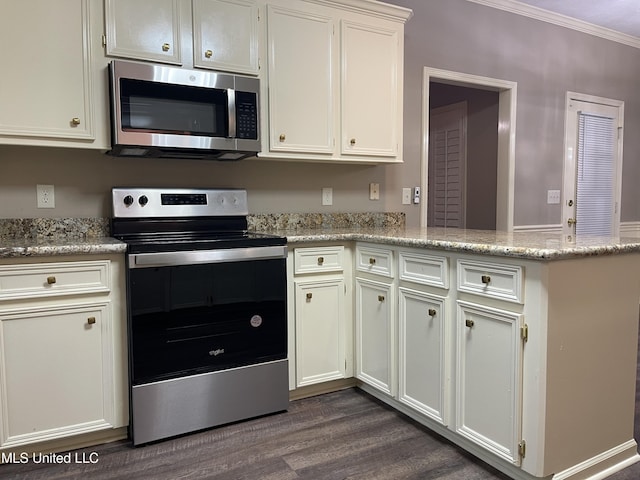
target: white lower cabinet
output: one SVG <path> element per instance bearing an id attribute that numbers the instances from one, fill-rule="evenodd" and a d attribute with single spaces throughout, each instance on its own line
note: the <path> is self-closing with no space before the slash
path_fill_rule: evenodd
<path id="1" fill-rule="evenodd" d="M 522 355 L 523 343 L 521 336 L 521 328 L 522 315 L 504 310 L 487 307 L 458 300 L 457 305 L 456 414 L 456 431 L 463 436 L 489 450 L 500 457 L 515 464 L 520 464 L 518 445 L 521 440 Z"/>
<path id="2" fill-rule="evenodd" d="M 337 278 L 314 281 L 295 281 L 296 327 L 296 385 L 300 387 L 321 382 L 345 378 L 346 365 L 345 352 L 346 336 L 344 331 L 346 318 L 344 311 L 345 283 L 343 278 Z"/>
<path id="3" fill-rule="evenodd" d="M 124 259 L 115 255 L 112 259 L 24 264 L 0 264 L 0 445 L 2 449 L 61 439 L 74 435 L 121 427 L 127 425 L 126 352 L 124 341 L 125 316 L 124 299 Z"/>
<path id="4" fill-rule="evenodd" d="M 387 283 L 356 277 L 355 281 L 356 291 L 356 377 L 362 381 L 389 395 L 395 396 L 395 307 L 393 286 Z"/>
<path id="5" fill-rule="evenodd" d="M 290 385 L 291 389 L 352 377 L 353 373 L 352 360 L 353 324 L 351 314 L 351 288 L 345 283 L 345 275 L 350 275 L 351 269 L 349 265 L 351 257 L 342 245 L 316 247 L 310 246 L 296 248 L 290 253 L 288 264 L 290 283 L 294 288 L 289 292 L 293 299 L 290 303 L 289 314 L 292 318 L 290 322 L 290 334 L 296 341 L 289 342 L 290 376 Z"/>
<path id="6" fill-rule="evenodd" d="M 431 294 L 405 287 L 399 287 L 399 342 L 399 385 L 398 400 L 441 424 L 446 425 L 447 421 L 445 415 L 446 410 L 447 364 L 447 340 L 448 320 L 444 297 Z"/>

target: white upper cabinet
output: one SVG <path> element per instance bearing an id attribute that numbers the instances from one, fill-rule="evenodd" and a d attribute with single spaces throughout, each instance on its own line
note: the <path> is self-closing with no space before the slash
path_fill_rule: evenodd
<path id="1" fill-rule="evenodd" d="M 15 144 L 95 148 L 103 145 L 107 130 L 100 125 L 96 128 L 96 117 L 104 112 L 106 102 L 99 101 L 100 79 L 101 71 L 92 63 L 99 45 L 99 36 L 95 35 L 92 15 L 101 18 L 101 8 L 87 0 L 62 0 L 54 2 L 46 0 L 24 0 L 17 2 L 4 2 L 0 16 L 0 41 L 3 46 L 3 69 L 0 78 L 0 144 Z"/>
<path id="2" fill-rule="evenodd" d="M 334 112 L 336 91 L 332 74 L 334 51 L 333 21 L 331 17 L 281 7 L 269 6 L 267 12 L 269 86 L 268 90 L 269 106 L 269 149 L 274 152 L 305 153 L 331 155 L 334 149 Z"/>
<path id="3" fill-rule="evenodd" d="M 254 0 L 192 0 L 193 24 L 194 66 L 204 68 L 257 75 L 259 67 L 258 60 L 258 7 Z"/>
<path id="4" fill-rule="evenodd" d="M 109 56 L 179 65 L 189 68 L 193 67 L 257 75 L 259 70 L 259 30 L 258 26 L 259 10 L 256 0 L 136 0 L 105 0 L 106 30 L 106 52 Z"/>
<path id="5" fill-rule="evenodd" d="M 402 125 L 404 24 L 411 14 L 411 10 L 368 0 L 350 0 L 342 2 L 271 0 L 267 6 L 267 38 L 265 54 L 268 68 L 263 83 L 263 150 L 258 156 L 292 160 L 361 163 L 402 163 Z"/>
<path id="6" fill-rule="evenodd" d="M 379 156 L 394 159 L 399 158 L 400 131 L 402 124 L 398 114 L 402 109 L 402 89 L 398 82 L 401 63 L 399 59 L 399 32 L 397 28 L 391 29 L 380 28 L 376 26 L 343 21 L 342 26 L 341 116 L 342 125 L 341 154 L 346 155 Z"/>
<path id="7" fill-rule="evenodd" d="M 128 0 L 105 0 L 106 32 L 106 55 L 142 60 L 161 62 L 180 65 L 182 63 L 180 41 L 180 23 L 179 0 L 132 1 Z"/>

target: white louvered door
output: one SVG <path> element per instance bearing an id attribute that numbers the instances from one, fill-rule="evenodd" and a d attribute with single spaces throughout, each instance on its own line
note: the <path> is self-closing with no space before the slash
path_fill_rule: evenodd
<path id="1" fill-rule="evenodd" d="M 430 113 L 429 168 L 428 176 L 429 180 L 428 203 L 428 226 L 441 227 L 465 228 L 465 202 L 466 140 L 466 122 L 467 108 L 466 101 L 432 109 Z"/>
<path id="2" fill-rule="evenodd" d="M 620 211 L 619 212 L 622 159 L 621 153 L 623 104 L 598 98 L 597 101 L 582 101 L 569 97 L 567 113 L 567 155 L 565 165 L 565 192 L 563 208 L 563 227 L 566 234 L 586 235 L 617 235 L 619 231 Z"/>

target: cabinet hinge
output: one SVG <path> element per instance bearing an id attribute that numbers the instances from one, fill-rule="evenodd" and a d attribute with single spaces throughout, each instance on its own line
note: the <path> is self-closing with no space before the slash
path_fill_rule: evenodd
<path id="1" fill-rule="evenodd" d="M 106 39 L 106 35 L 103 34 L 102 37 L 102 46 L 105 47 L 106 47 L 107 44 Z"/>
<path id="2" fill-rule="evenodd" d="M 520 327 L 521 333 L 521 337 L 524 342 L 527 342 L 529 333 L 528 332 L 528 326 L 527 324 L 525 324 Z"/>
<path id="3" fill-rule="evenodd" d="M 527 441 L 523 440 L 518 444 L 518 452 L 520 457 L 523 458 L 526 456 L 526 442 Z"/>

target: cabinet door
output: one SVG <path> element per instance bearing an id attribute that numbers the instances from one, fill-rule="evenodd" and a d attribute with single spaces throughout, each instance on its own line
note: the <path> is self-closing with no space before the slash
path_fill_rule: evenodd
<path id="1" fill-rule="evenodd" d="M 268 36 L 268 75 L 269 147 L 270 151 L 332 154 L 334 147 L 334 104 L 335 92 L 332 66 L 334 59 L 333 21 L 331 17 L 291 10 L 269 5 L 267 22 Z"/>
<path id="2" fill-rule="evenodd" d="M 344 378 L 346 366 L 345 349 L 345 320 L 344 303 L 345 290 L 344 279 L 337 279 L 314 281 L 299 281 L 295 282 L 296 354 L 296 385 L 299 387 L 326 381 Z"/>
<path id="3" fill-rule="evenodd" d="M 193 22 L 194 66 L 199 67 L 241 73 L 258 74 L 258 6 L 254 0 L 193 0 Z"/>
<path id="4" fill-rule="evenodd" d="M 0 444 L 4 447 L 16 446 L 114 427 L 114 411 L 116 400 L 114 393 L 114 359 L 111 320 L 111 305 L 107 303 L 74 305 L 5 311 L 0 314 L 0 396 L 1 412 L 7 415 L 0 424 Z"/>
<path id="5" fill-rule="evenodd" d="M 399 291 L 399 400 L 442 424 L 446 424 L 445 420 L 446 362 L 445 358 L 446 332 L 446 315 L 444 298 L 401 287 Z"/>
<path id="6" fill-rule="evenodd" d="M 342 121 L 341 153 L 347 155 L 381 156 L 394 157 L 398 156 L 399 94 L 402 87 L 398 82 L 399 62 L 399 47 L 398 32 L 372 26 L 342 21 L 342 73 L 341 111 Z"/>
<path id="7" fill-rule="evenodd" d="M 0 77 L 0 144 L 5 135 L 13 144 L 16 137 L 51 139 L 69 139 L 92 140 L 94 136 L 91 103 L 92 86 L 91 81 L 89 14 L 90 3 L 86 0 L 62 0 L 54 2 L 47 0 L 24 0 L 13 2 L 3 2 L 0 17 L 0 42 L 3 46 L 3 68 Z"/>
<path id="8" fill-rule="evenodd" d="M 374 387 L 390 395 L 395 395 L 394 376 L 395 366 L 393 360 L 395 353 L 395 333 L 393 311 L 394 300 L 391 285 L 359 278 L 356 279 L 356 377 Z"/>
<path id="9" fill-rule="evenodd" d="M 521 315 L 519 314 L 458 301 L 457 341 L 457 380 L 456 429 L 458 433 L 491 451 L 502 458 L 515 464 L 519 464 L 518 445 L 521 433 L 521 403 L 522 381 L 521 377 L 522 349 L 522 341 L 520 337 Z"/>
<path id="10" fill-rule="evenodd" d="M 160 62 L 181 65 L 180 34 L 180 18 L 178 4 L 179 0 L 105 0 L 105 17 L 107 37 L 106 51 L 107 55 L 126 58 Z"/>

